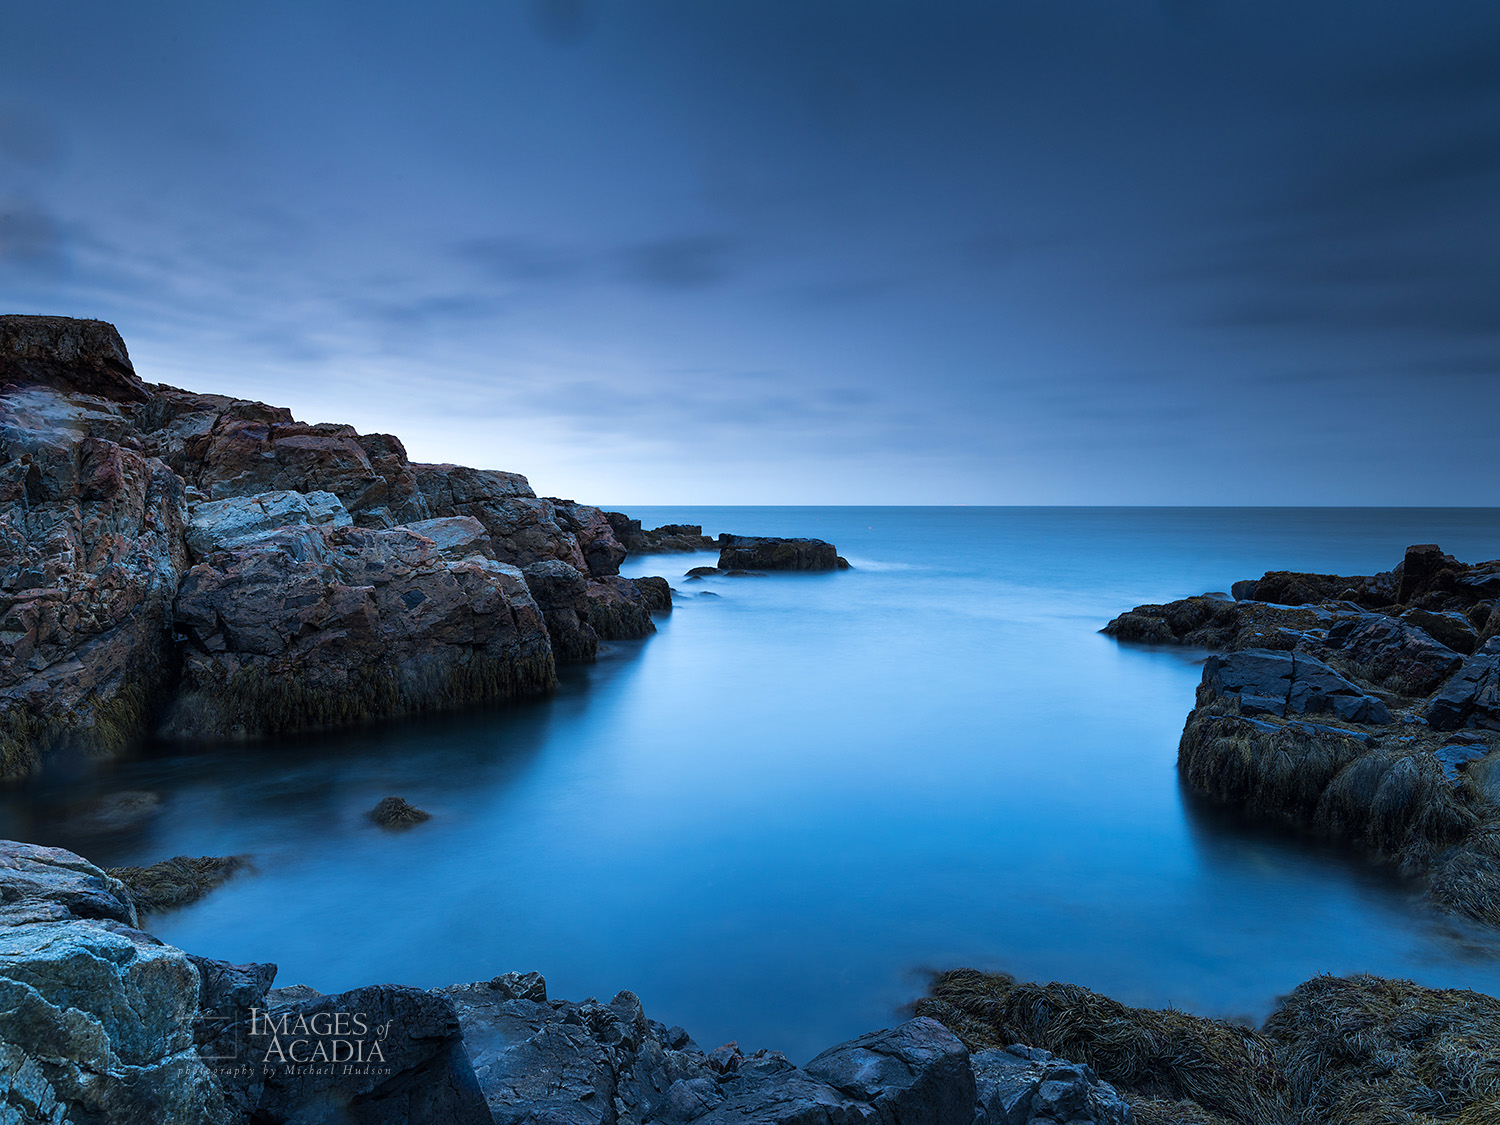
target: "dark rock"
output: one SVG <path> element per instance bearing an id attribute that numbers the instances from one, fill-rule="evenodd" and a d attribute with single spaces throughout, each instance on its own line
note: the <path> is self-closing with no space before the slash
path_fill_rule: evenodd
<path id="1" fill-rule="evenodd" d="M 1423 630 L 1447 648 L 1461 655 L 1471 655 L 1478 644 L 1478 633 L 1476 627 L 1467 615 L 1457 612 L 1439 612 L 1415 607 L 1402 613 L 1401 620 L 1414 627 Z"/>
<path id="2" fill-rule="evenodd" d="M 152 791 L 120 791 L 95 800 L 66 816 L 66 826 L 69 833 L 81 835 L 103 835 L 134 830 L 151 820 L 159 812 L 161 797 Z"/>
<path id="3" fill-rule="evenodd" d="M 720 554 L 718 570 L 789 570 L 802 571 L 848 569 L 848 563 L 838 556 L 834 546 L 822 540 L 806 538 L 747 537 L 724 535 L 719 538 Z"/>
<path id="4" fill-rule="evenodd" d="M 654 576 L 644 576 L 632 580 L 641 594 L 644 603 L 650 612 L 670 612 L 672 608 L 671 588 L 665 578 Z"/>
<path id="5" fill-rule="evenodd" d="M 556 659 L 561 663 L 578 663 L 592 661 L 596 656 L 600 637 L 589 623 L 588 578 L 576 568 L 561 560 L 549 559 L 530 564 L 523 571 L 527 584 L 544 616 Z"/>
<path id="6" fill-rule="evenodd" d="M 258 1123 L 333 1121 L 378 1125 L 405 1125 L 410 1122 L 478 1122 L 486 1120 L 485 1103 L 464 1045 L 460 1023 L 452 1002 L 443 994 L 384 984 L 253 1012 L 246 1028 L 243 1058 L 252 1076 L 240 1079 L 232 1069 L 222 1080 L 227 1088 L 240 1088 L 251 1105 L 251 1119 Z"/>
<path id="7" fill-rule="evenodd" d="M 1249 600 L 1255 600 L 1258 583 L 1254 580 L 1241 580 L 1233 583 L 1231 587 L 1231 594 L 1234 601 Z"/>
<path id="8" fill-rule="evenodd" d="M 1434 750 L 1434 756 L 1441 766 L 1447 779 L 1456 784 L 1460 781 L 1460 773 L 1469 763 L 1486 758 L 1492 749 L 1488 741 L 1480 737 L 1451 740 Z"/>
<path id="9" fill-rule="evenodd" d="M 376 824 L 385 828 L 406 828 L 425 821 L 431 818 L 431 814 L 414 806 L 399 796 L 388 796 L 380 801 L 367 815 Z"/>
<path id="10" fill-rule="evenodd" d="M 1431 591 L 1442 571 L 1466 569 L 1451 556 L 1445 555 L 1436 543 L 1408 546 L 1400 571 L 1400 582 L 1396 600 L 1402 604 L 1410 604 L 1418 595 Z"/>
<path id="11" fill-rule="evenodd" d="M 583 555 L 588 572 L 597 578 L 618 574 L 619 566 L 627 554 L 627 549 L 617 538 L 607 514 L 600 509 L 568 500 L 549 498 L 555 506 L 558 525 L 574 536 Z"/>
<path id="12" fill-rule="evenodd" d="M 1423 716 L 1429 725 L 1438 730 L 1453 730 L 1466 725 L 1500 729 L 1500 637 L 1492 637 L 1475 653 L 1464 660 L 1461 666 L 1427 704 Z"/>
<path id="13" fill-rule="evenodd" d="M 701 525 L 665 525 L 649 530 L 643 530 L 640 521 L 618 512 L 605 512 L 605 516 L 619 541 L 630 553 L 683 553 L 710 550 L 716 547 L 715 541 L 703 535 Z"/>
<path id="14" fill-rule="evenodd" d="M 215 552 L 188 571 L 176 600 L 175 623 L 186 640 L 182 663 L 183 690 L 166 718 L 162 733 L 175 738 L 257 737 L 551 690 L 554 683 L 553 655 L 543 618 L 519 570 L 495 561 L 478 522 L 439 519 L 386 530 L 307 526 L 283 528 L 240 546 Z"/>
<path id="15" fill-rule="evenodd" d="M 197 901 L 228 880 L 233 874 L 249 866 L 248 858 L 244 856 L 212 857 L 178 856 L 146 867 L 130 866 L 109 869 L 109 874 L 126 885 L 138 909 L 144 913 L 153 913 L 178 907 Z"/>
<path id="16" fill-rule="evenodd" d="M 971 1058 L 978 1099 L 986 1125 L 1051 1125 L 1057 1121 L 1074 1125 L 1130 1125 L 1133 1117 L 1129 1106 L 1110 1084 L 1100 1081 L 1089 1066 L 1060 1059 L 1045 1050 L 1017 1044 L 1007 1048 L 976 1051 Z"/>
<path id="17" fill-rule="evenodd" d="M 871 1033 L 822 1053 L 805 1066 L 806 1073 L 873 1107 L 881 1120 L 896 1125 L 941 1125 L 969 1120 L 976 1102 L 975 1080 L 966 1048 L 954 1034 L 937 1021 L 921 1015 L 893 1029 Z"/>
<path id="18" fill-rule="evenodd" d="M 114 326 L 102 321 L 50 316 L 0 315 L 0 384 L 40 384 L 60 390 L 121 402 L 142 401 L 150 394 L 135 372 L 122 339 Z"/>
<path id="19" fill-rule="evenodd" d="M 1404 624 L 1399 620 L 1379 614 L 1364 614 L 1339 620 L 1328 629 L 1326 646 L 1333 651 L 1362 678 L 1405 695 L 1427 695 L 1461 664 L 1463 657 L 1441 644 L 1423 629 Z"/>
<path id="20" fill-rule="evenodd" d="M 1328 713 L 1348 721 L 1366 724 L 1391 723 L 1391 715 L 1386 705 L 1316 658 L 1291 652 L 1247 650 L 1228 654 L 1210 656 L 1205 665 L 1202 685 L 1215 695 L 1236 699 L 1243 714 L 1268 714 L 1284 718 L 1292 714 Z"/>
<path id="21" fill-rule="evenodd" d="M 719 575 L 721 573 L 717 567 L 700 566 L 692 568 L 684 574 L 689 578 L 702 578 Z"/>

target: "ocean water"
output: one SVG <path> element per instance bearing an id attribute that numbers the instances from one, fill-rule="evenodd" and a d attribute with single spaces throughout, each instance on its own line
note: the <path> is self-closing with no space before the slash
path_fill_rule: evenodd
<path id="1" fill-rule="evenodd" d="M 168 752 L 42 775 L 0 793 L 4 835 L 75 848 L 101 864 L 144 863 L 179 854 L 250 853 L 256 866 L 198 904 L 153 920 L 161 938 L 211 958 L 277 962 L 280 981 L 332 991 L 379 981 L 429 986 L 536 968 L 559 997 L 639 993 L 651 1017 L 688 1028 L 706 1049 L 731 1039 L 805 1059 L 833 1042 L 898 1021 L 937 968 L 974 966 L 1087 985 L 1128 1002 L 1259 1020 L 1280 996 L 1314 973 L 1366 971 L 1500 994 L 1500 939 L 1428 909 L 1416 888 L 1353 853 L 1226 816 L 1180 790 L 1174 754 L 1204 653 L 1122 646 L 1096 630 L 1130 606 L 1219 589 L 1272 568 L 1368 574 L 1395 565 L 1409 542 L 1436 542 L 1465 560 L 1500 558 L 1500 511 L 1346 509 L 634 508 L 646 523 L 701 522 L 707 530 L 826 537 L 855 565 L 850 572 L 683 580 L 713 555 L 633 556 L 625 573 L 669 576 L 679 595 L 652 639 L 611 645 L 596 665 L 568 670 L 551 699 L 266 746 Z M 91 834 L 73 815 L 86 800 L 129 789 L 160 794 L 157 815 L 129 833 Z M 402 795 L 434 816 L 408 833 L 380 832 L 362 814 L 388 793 Z"/>

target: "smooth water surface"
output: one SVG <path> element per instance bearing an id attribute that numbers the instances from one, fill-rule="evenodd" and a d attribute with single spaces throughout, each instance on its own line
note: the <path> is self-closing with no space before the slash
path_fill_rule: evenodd
<path id="1" fill-rule="evenodd" d="M 278 745 L 150 756 L 27 781 L 4 797 L 5 834 L 75 848 L 101 864 L 144 863 L 179 854 L 251 853 L 256 868 L 192 907 L 153 919 L 163 939 L 212 958 L 278 962 L 281 981 L 332 991 L 383 980 L 428 986 L 538 968 L 557 997 L 638 992 L 652 1018 L 685 1026 L 708 1048 L 730 1038 L 805 1058 L 838 1040 L 897 1021 L 934 969 L 968 965 L 1084 984 L 1128 1002 L 1259 1019 L 1279 995 L 1315 973 L 1363 970 L 1500 993 L 1500 940 L 1426 909 L 1415 889 L 1352 854 L 1225 818 L 1181 793 L 1173 763 L 1203 653 L 1121 646 L 1096 630 L 1128 607 L 1216 589 L 1275 568 L 1369 574 L 1396 564 L 1408 542 L 1435 542 L 1465 560 L 1500 558 L 1500 512 L 1485 510 L 634 508 L 646 523 L 703 522 L 706 530 L 827 537 L 855 564 L 847 573 L 682 580 L 710 555 L 631 557 L 625 572 L 671 576 L 678 606 L 649 641 L 613 645 L 595 666 L 570 670 L 552 699 Z M 67 821 L 84 798 L 147 789 L 163 798 L 146 828 L 94 836 Z M 432 811 L 432 821 L 403 834 L 378 831 L 362 814 L 389 793 Z"/>

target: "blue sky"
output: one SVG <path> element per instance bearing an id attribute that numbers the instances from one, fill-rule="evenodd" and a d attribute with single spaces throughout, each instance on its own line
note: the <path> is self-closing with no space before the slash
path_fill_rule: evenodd
<path id="1" fill-rule="evenodd" d="M 494 0 L 485 4 L 59 3 L 0 3 L 9 44 L 0 82 L 0 308 L 113 320 L 146 379 L 288 404 L 300 417 L 398 433 L 415 457 L 524 471 L 540 492 L 608 503 L 1020 503 L 1495 504 L 1500 366 L 1500 5 L 1256 0 L 987 0 L 983 3 L 785 0 Z"/>

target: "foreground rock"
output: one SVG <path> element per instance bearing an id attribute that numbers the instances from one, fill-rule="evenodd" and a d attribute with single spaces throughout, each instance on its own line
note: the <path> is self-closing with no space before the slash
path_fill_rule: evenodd
<path id="1" fill-rule="evenodd" d="M 1463 564 L 1430 545 L 1418 545 L 1392 571 L 1364 578 L 1272 571 L 1259 580 L 1234 583 L 1236 602 L 1205 595 L 1163 605 L 1143 605 L 1113 620 L 1104 632 L 1137 643 L 1186 644 L 1222 650 L 1209 659 L 1180 743 L 1178 767 L 1192 789 L 1236 808 L 1358 844 L 1406 873 L 1428 877 L 1432 899 L 1444 908 L 1500 925 L 1500 714 L 1500 614 L 1491 613 L 1500 584 L 1500 563 Z"/>
<path id="2" fill-rule="evenodd" d="M 142 933 L 125 887 L 72 853 L 3 841 L 0 854 L 0 1101 L 8 1122 L 208 1122 L 232 1125 L 302 1122 L 631 1125 L 683 1123 L 793 1125 L 1006 1125 L 1069 1121 L 1079 1125 L 1123 1125 L 1130 1112 L 1087 1068 L 1016 1046 L 1007 1060 L 971 1055 L 958 1036 L 926 1015 L 831 1048 L 800 1068 L 775 1051 L 746 1054 L 730 1043 L 705 1053 L 685 1031 L 649 1020 L 634 994 L 620 991 L 609 1003 L 551 1000 L 539 973 L 509 973 L 487 981 L 429 991 L 386 984 L 326 996 L 302 985 L 276 990 L 274 964 L 235 965 L 186 954 Z"/>
<path id="3" fill-rule="evenodd" d="M 952 1028 L 974 1053 L 975 1072 L 985 1075 L 994 1049 L 1017 1042 L 1077 1060 L 1126 1095 L 1138 1122 L 1220 1122 L 1238 1125 L 1300 1125 L 1311 1122 L 1381 1122 L 1492 1121 L 1500 1114 L 1500 999 L 1469 991 L 1426 989 L 1410 982 L 1366 976 L 1313 978 L 1284 998 L 1260 1030 L 1176 1011 L 1132 1008 L 1076 985 L 1022 983 L 1002 974 L 957 970 L 941 974 L 917 1009 Z M 1073 1102 L 1108 1106 L 1110 1101 L 1080 1076 L 1067 1080 Z M 1083 1119 L 1057 1115 L 1042 1120 L 1110 1120 L 1113 1105 Z"/>
<path id="4" fill-rule="evenodd" d="M 46 317 L 0 317 L 0 777 L 24 774 L 53 752 L 109 755 L 154 734 L 194 741 L 253 738 L 546 692 L 554 686 L 557 661 L 593 659 L 600 641 L 641 637 L 653 632 L 652 613 L 671 608 L 666 588 L 617 575 L 626 552 L 600 508 L 536 495 L 520 474 L 410 462 L 398 438 L 334 424 L 298 423 L 285 408 L 143 383 L 117 332 L 106 323 Z M 576 579 L 563 605 L 552 582 L 541 605 L 523 571 L 538 565 L 566 568 Z"/>

